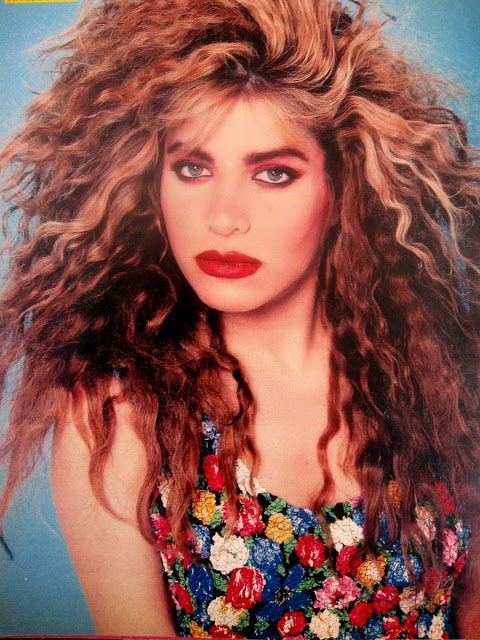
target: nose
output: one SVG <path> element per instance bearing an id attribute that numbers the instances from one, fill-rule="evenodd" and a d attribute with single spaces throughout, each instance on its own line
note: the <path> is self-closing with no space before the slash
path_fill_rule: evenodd
<path id="1" fill-rule="evenodd" d="M 250 220 L 245 203 L 242 204 L 239 195 L 239 190 L 231 186 L 226 186 L 215 189 L 210 204 L 208 216 L 208 227 L 211 232 L 224 237 L 228 237 L 235 234 L 243 234 L 249 231 L 250 227 Z"/>

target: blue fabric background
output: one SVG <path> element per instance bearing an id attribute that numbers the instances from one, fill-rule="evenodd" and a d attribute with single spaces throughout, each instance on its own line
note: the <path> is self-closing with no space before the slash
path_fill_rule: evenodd
<path id="1" fill-rule="evenodd" d="M 5 532 L 15 557 L 11 562 L 0 548 L 0 635 L 55 634 L 92 634 L 94 630 L 77 580 L 66 551 L 51 499 L 48 472 L 48 445 L 45 459 L 21 491 L 6 518 Z M 480 59 L 480 0 L 381 0 L 383 9 L 397 18 L 387 28 L 397 46 L 429 69 L 463 85 L 467 93 L 462 103 L 455 108 L 469 123 L 470 138 L 474 144 L 480 145 L 478 105 L 480 90 L 478 63 Z M 51 77 L 39 68 L 31 67 L 36 55 L 26 50 L 39 41 L 60 31 L 70 24 L 78 9 L 78 4 L 57 2 L 36 4 L 0 4 L 0 139 L 4 139 L 22 120 L 23 111 L 31 96 L 30 90 L 38 91 L 48 85 Z M 0 415 L 0 424 L 5 424 L 5 410 Z"/>

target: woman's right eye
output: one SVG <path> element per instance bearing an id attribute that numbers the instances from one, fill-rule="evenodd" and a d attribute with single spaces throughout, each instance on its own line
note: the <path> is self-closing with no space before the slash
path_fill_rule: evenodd
<path id="1" fill-rule="evenodd" d="M 179 178 L 186 180 L 190 180 L 204 177 L 211 176 L 211 172 L 204 166 L 196 162 L 192 162 L 178 161 L 172 166 L 172 170 L 176 173 Z"/>

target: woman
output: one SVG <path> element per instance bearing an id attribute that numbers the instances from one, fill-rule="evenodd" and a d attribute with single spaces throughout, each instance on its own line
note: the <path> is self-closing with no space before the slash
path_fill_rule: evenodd
<path id="1" fill-rule="evenodd" d="M 478 173 L 459 118 L 438 104 L 432 82 L 383 45 L 378 21 L 365 19 L 365 8 L 311 0 L 195 0 L 114 2 L 89 9 L 61 47 L 59 80 L 32 105 L 27 123 L 3 154 L 10 168 L 10 198 L 20 215 L 10 283 L 2 298 L 2 372 L 23 359 L 4 455 L 11 463 L 2 506 L 6 507 L 50 425 L 54 424 L 53 487 L 59 518 L 99 633 L 241 637 L 474 637 L 479 623 L 477 541 L 478 389 Z"/>

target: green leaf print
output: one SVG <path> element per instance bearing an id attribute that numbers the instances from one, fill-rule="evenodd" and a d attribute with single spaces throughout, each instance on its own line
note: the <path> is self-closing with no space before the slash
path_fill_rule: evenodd
<path id="1" fill-rule="evenodd" d="M 305 578 L 299 583 L 298 588 L 300 590 L 313 590 L 319 583 L 318 579 L 316 577 L 310 576 Z"/>
<path id="2" fill-rule="evenodd" d="M 187 614 L 182 611 L 177 611 L 177 618 L 179 622 L 179 627 L 184 627 L 188 629 L 191 621 L 191 615 Z"/>
<path id="3" fill-rule="evenodd" d="M 324 565 L 322 565 L 322 572 L 325 579 L 334 575 L 334 571 L 331 568 L 327 563 L 324 563 Z"/>
<path id="4" fill-rule="evenodd" d="M 175 570 L 177 574 L 179 582 L 184 583 L 185 583 L 185 572 L 184 568 L 182 564 L 182 560 L 178 557 L 175 561 Z"/>
<path id="5" fill-rule="evenodd" d="M 255 630 L 263 631 L 264 630 L 268 629 L 268 628 L 270 625 L 269 621 L 265 620 L 261 620 L 256 619 L 258 620 L 255 623 Z"/>
<path id="6" fill-rule="evenodd" d="M 293 538 L 284 543 L 284 553 L 287 560 L 288 561 L 291 554 L 295 547 L 297 543 L 297 538 Z"/>
<path id="7" fill-rule="evenodd" d="M 331 520 L 334 521 L 338 519 L 333 509 L 332 508 L 327 506 L 327 507 L 322 508 L 323 514 L 326 516 L 330 516 Z"/>
<path id="8" fill-rule="evenodd" d="M 229 581 L 225 578 L 219 573 L 213 570 L 212 569 L 211 574 L 213 579 L 214 585 L 217 589 L 223 593 L 226 593 L 228 582 Z"/>
<path id="9" fill-rule="evenodd" d="M 313 532 L 314 536 L 320 539 L 325 543 L 327 542 L 327 537 L 324 530 L 322 526 L 318 525 L 319 526 L 316 526 Z"/>
<path id="10" fill-rule="evenodd" d="M 286 502 L 280 498 L 276 498 L 264 511 L 265 516 L 266 515 L 272 515 L 272 514 L 280 512 L 286 508 Z"/>
<path id="11" fill-rule="evenodd" d="M 241 631 L 248 628 L 250 624 L 250 614 L 247 610 L 241 617 L 237 625 L 236 626 L 239 631 Z"/>
<path id="12" fill-rule="evenodd" d="M 211 521 L 210 522 L 209 527 L 214 528 L 218 527 L 224 523 L 224 521 L 220 513 L 218 507 L 215 511 Z"/>

